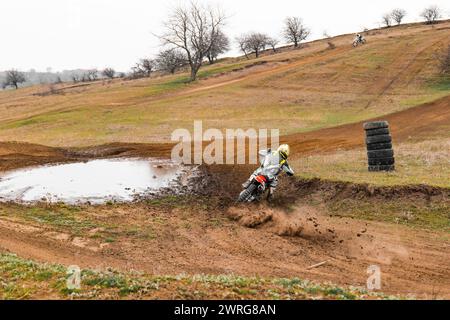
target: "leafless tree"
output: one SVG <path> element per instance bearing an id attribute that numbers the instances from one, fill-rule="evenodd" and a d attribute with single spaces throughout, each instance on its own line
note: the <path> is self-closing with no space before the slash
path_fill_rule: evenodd
<path id="1" fill-rule="evenodd" d="M 296 48 L 300 45 L 300 42 L 306 39 L 310 34 L 310 30 L 303 23 L 302 19 L 295 17 L 288 17 L 285 21 L 285 25 L 283 31 L 284 38 L 290 43 L 293 43 Z"/>
<path id="2" fill-rule="evenodd" d="M 265 50 L 268 45 L 268 42 L 269 36 L 265 35 L 267 34 L 253 32 L 244 37 L 247 39 L 247 48 L 251 50 L 252 53 L 255 53 L 256 58 L 258 58 L 260 54 L 261 51 Z"/>
<path id="3" fill-rule="evenodd" d="M 63 83 L 63 82 L 60 75 L 57 75 L 55 80 L 54 83 L 55 84 L 59 84 Z"/>
<path id="4" fill-rule="evenodd" d="M 152 72 L 155 70 L 156 66 L 156 62 L 152 59 L 144 58 L 145 59 L 141 59 L 138 65 L 142 72 L 146 77 L 150 77 Z"/>
<path id="5" fill-rule="evenodd" d="M 165 24 L 166 32 L 160 37 L 164 45 L 170 45 L 174 47 L 179 48 L 185 51 L 191 71 L 190 80 L 194 82 L 197 78 L 197 74 L 202 65 L 204 60 L 211 49 L 218 33 L 225 24 L 225 16 L 220 10 L 216 10 L 202 6 L 192 1 L 188 7 L 180 7 L 176 8 L 168 19 Z"/>
<path id="6" fill-rule="evenodd" d="M 178 49 L 168 49 L 160 51 L 158 55 L 156 60 L 157 68 L 162 71 L 168 72 L 174 74 L 177 70 L 177 69 L 181 68 L 186 65 L 187 61 L 187 57 L 183 52 Z"/>
<path id="7" fill-rule="evenodd" d="M 247 59 L 249 59 L 249 55 L 248 55 L 251 50 L 248 46 L 248 42 L 247 35 L 242 35 L 238 37 L 236 37 L 236 42 L 238 43 L 239 47 L 239 48 L 244 54 Z"/>
<path id="8" fill-rule="evenodd" d="M 130 79 L 135 79 L 145 77 L 145 74 L 141 67 L 141 65 L 140 63 L 136 63 L 131 69 Z"/>
<path id="9" fill-rule="evenodd" d="M 114 69 L 112 68 L 106 68 L 102 71 L 102 75 L 105 77 L 110 78 L 108 79 L 112 79 L 114 78 L 116 73 Z"/>
<path id="10" fill-rule="evenodd" d="M 391 14 L 387 13 L 382 16 L 382 21 L 385 26 L 389 28 L 390 26 L 391 28 L 392 22 Z"/>
<path id="11" fill-rule="evenodd" d="M 390 15 L 393 21 L 394 20 L 397 24 L 398 25 L 400 25 L 402 21 L 406 15 L 407 14 L 405 10 L 403 9 L 397 8 L 392 11 Z"/>
<path id="12" fill-rule="evenodd" d="M 279 40 L 277 38 L 273 37 L 268 37 L 267 39 L 267 43 L 272 49 L 275 54 L 277 51 L 277 47 L 279 43 Z"/>
<path id="13" fill-rule="evenodd" d="M 230 41 L 228 37 L 220 30 L 219 29 L 214 38 L 210 49 L 207 54 L 207 58 L 208 58 L 210 64 L 213 64 L 217 59 L 219 55 L 224 53 L 228 51 L 230 48 Z"/>
<path id="14" fill-rule="evenodd" d="M 78 83 L 80 80 L 80 78 L 78 74 L 74 73 L 72 73 L 71 78 L 73 82 L 74 83 Z"/>
<path id="15" fill-rule="evenodd" d="M 88 70 L 86 74 L 87 80 L 88 81 L 94 81 L 98 79 L 98 70 L 96 69 L 90 69 L 92 70 Z"/>
<path id="16" fill-rule="evenodd" d="M 434 24 L 436 21 L 437 20 L 442 17 L 441 10 L 439 7 L 434 5 L 427 8 L 421 13 L 421 16 L 425 19 L 427 24 Z"/>
<path id="17" fill-rule="evenodd" d="M 26 80 L 25 74 L 14 69 L 7 71 L 6 72 L 6 77 L 2 85 L 3 89 L 9 86 L 15 87 L 15 89 L 18 89 L 19 84 L 24 83 Z"/>

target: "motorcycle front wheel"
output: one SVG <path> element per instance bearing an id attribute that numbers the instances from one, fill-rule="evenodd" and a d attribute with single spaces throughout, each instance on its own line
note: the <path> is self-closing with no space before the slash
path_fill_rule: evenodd
<path id="1" fill-rule="evenodd" d="M 248 202 L 251 197 L 253 194 L 256 188 L 256 186 L 255 184 L 251 184 L 248 188 L 241 192 L 240 196 L 239 194 L 238 202 L 241 203 Z"/>

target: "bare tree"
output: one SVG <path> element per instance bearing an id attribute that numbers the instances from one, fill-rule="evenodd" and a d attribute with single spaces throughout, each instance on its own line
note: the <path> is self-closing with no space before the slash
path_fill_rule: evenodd
<path id="1" fill-rule="evenodd" d="M 86 74 L 87 81 L 94 81 L 98 79 L 98 70 L 96 69 L 90 69 L 92 70 L 88 70 Z"/>
<path id="2" fill-rule="evenodd" d="M 131 69 L 131 71 L 130 78 L 135 79 L 145 77 L 145 74 L 142 68 L 140 63 L 136 63 Z"/>
<path id="3" fill-rule="evenodd" d="M 80 76 L 78 74 L 74 73 L 71 74 L 71 78 L 73 82 L 74 83 L 78 83 L 80 80 Z"/>
<path id="4" fill-rule="evenodd" d="M 437 20 L 442 17 L 441 10 L 439 7 L 435 6 L 431 6 L 427 8 L 421 13 L 421 16 L 426 19 L 427 24 L 434 24 L 436 21 Z"/>
<path id="5" fill-rule="evenodd" d="M 228 51 L 230 47 L 230 41 L 228 37 L 220 30 L 219 29 L 214 38 L 210 49 L 207 54 L 207 58 L 208 58 L 210 64 L 213 64 L 217 59 L 219 55 L 224 53 Z"/>
<path id="6" fill-rule="evenodd" d="M 249 59 L 249 55 L 248 54 L 251 50 L 248 46 L 248 42 L 247 35 L 242 35 L 238 37 L 236 37 L 236 42 L 238 43 L 239 47 L 239 48 L 244 54 L 247 59 Z"/>
<path id="7" fill-rule="evenodd" d="M 59 84 L 63 83 L 62 79 L 60 75 L 56 75 L 56 80 L 55 78 L 54 84 Z"/>
<path id="8" fill-rule="evenodd" d="M 393 21 L 394 20 L 397 24 L 398 25 L 400 25 L 402 21 L 406 15 L 407 14 L 405 10 L 403 9 L 397 8 L 392 11 L 390 15 Z"/>
<path id="9" fill-rule="evenodd" d="M 152 72 L 154 71 L 156 67 L 156 63 L 154 60 L 145 58 L 143 59 L 141 59 L 138 65 L 142 72 L 146 77 L 150 77 Z"/>
<path id="10" fill-rule="evenodd" d="M 269 37 L 265 34 L 261 33 L 257 33 L 253 32 L 254 33 L 251 33 L 246 36 L 247 42 L 247 48 L 251 49 L 252 53 L 255 53 L 257 59 L 259 56 L 261 51 L 265 50 L 268 45 L 268 41 Z"/>
<path id="11" fill-rule="evenodd" d="M 165 45 L 171 45 L 185 51 L 191 71 L 190 80 L 194 82 L 197 78 L 197 74 L 202 65 L 205 58 L 210 51 L 213 45 L 217 35 L 221 28 L 225 23 L 225 15 L 219 10 L 214 10 L 200 5 L 192 1 L 188 7 L 179 7 L 175 9 L 165 24 L 166 32 L 160 38 Z"/>
<path id="12" fill-rule="evenodd" d="M 385 26 L 389 28 L 390 26 L 391 28 L 392 22 L 391 14 L 387 13 L 382 16 L 382 21 Z"/>
<path id="13" fill-rule="evenodd" d="M 156 60 L 157 68 L 162 71 L 168 72 L 174 74 L 177 70 L 177 69 L 181 68 L 186 65 L 187 61 L 187 57 L 183 52 L 178 49 L 168 49 L 160 51 L 158 55 Z"/>
<path id="14" fill-rule="evenodd" d="M 284 38 L 290 43 L 294 43 L 294 45 L 297 49 L 301 41 L 305 40 L 310 34 L 310 30 L 303 23 L 302 19 L 295 17 L 288 17 L 285 21 L 285 25 L 283 31 Z"/>
<path id="15" fill-rule="evenodd" d="M 275 54 L 277 51 L 277 47 L 279 43 L 279 40 L 277 38 L 273 37 L 268 37 L 267 39 L 267 43 L 272 49 Z"/>
<path id="16" fill-rule="evenodd" d="M 26 80 L 25 74 L 14 69 L 7 71 L 6 72 L 6 77 L 2 85 L 3 89 L 4 88 L 11 86 L 15 87 L 15 89 L 18 89 L 19 84 L 24 83 Z"/>
<path id="17" fill-rule="evenodd" d="M 102 75 L 105 77 L 110 78 L 108 79 L 112 79 L 114 78 L 116 73 L 114 69 L 112 68 L 106 68 L 102 71 Z"/>

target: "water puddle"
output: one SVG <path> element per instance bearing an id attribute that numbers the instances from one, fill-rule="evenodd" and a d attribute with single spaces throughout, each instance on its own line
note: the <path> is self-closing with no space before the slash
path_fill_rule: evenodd
<path id="1" fill-rule="evenodd" d="M 104 159 L 78 163 L 43 166 L 12 171 L 0 174 L 0 201 L 29 202 L 47 201 L 45 202 L 84 203 L 102 204 L 109 201 L 126 202 L 134 201 L 137 197 L 156 192 L 163 189 L 172 187 L 186 182 L 193 169 L 171 163 L 166 160 L 150 159 Z"/>

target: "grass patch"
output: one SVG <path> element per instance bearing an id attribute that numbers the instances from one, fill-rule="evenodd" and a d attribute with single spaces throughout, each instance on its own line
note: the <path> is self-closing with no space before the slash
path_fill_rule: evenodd
<path id="1" fill-rule="evenodd" d="M 347 199 L 327 204 L 329 209 L 333 214 L 341 216 L 367 220 L 372 221 L 379 221 L 393 223 L 415 228 L 422 229 L 436 230 L 446 232 L 450 234 L 450 212 L 448 204 L 416 205 L 409 201 L 385 201 L 381 202 Z"/>
<path id="2" fill-rule="evenodd" d="M 170 298 L 181 299 L 189 298 L 204 299 L 216 299 L 220 298 L 237 299 L 382 299 L 394 298 L 380 293 L 370 293 L 360 288 L 344 288 L 329 284 L 319 284 L 299 279 L 276 279 L 253 277 L 244 277 L 232 275 L 205 275 L 151 276 L 139 273 L 123 273 L 111 270 L 102 272 L 90 270 L 81 270 L 81 289 L 69 290 L 66 285 L 68 277 L 65 267 L 58 265 L 41 264 L 28 260 L 23 259 L 11 254 L 0 254 L 0 272 L 2 276 L 0 283 L 0 298 L 5 299 L 30 299 L 46 297 L 50 295 L 62 299 L 137 299 L 143 298 L 154 299 L 166 299 Z"/>
<path id="3" fill-rule="evenodd" d="M 431 81 L 429 85 L 431 89 L 438 91 L 446 91 L 450 92 L 450 75 L 446 75 L 448 76 L 443 76 L 434 81 Z"/>
<path id="4" fill-rule="evenodd" d="M 407 143 L 399 145 L 394 145 L 394 149 L 396 161 L 396 172 L 368 172 L 367 155 L 364 149 L 348 151 L 340 151 L 330 154 L 309 156 L 291 162 L 294 167 L 300 176 L 307 178 L 320 178 L 325 180 L 342 181 L 357 183 L 365 183 L 382 186 L 413 185 L 418 185 L 422 184 L 445 188 L 450 188 L 450 148 L 450 137 L 446 139 L 433 140 L 416 143 Z"/>
<path id="5" fill-rule="evenodd" d="M 0 215 L 5 216 L 12 216 L 24 219 L 25 220 L 55 227 L 60 230 L 69 230 L 76 234 L 81 234 L 87 231 L 100 226 L 100 225 L 93 222 L 80 216 L 81 208 L 74 206 L 67 206 L 63 204 L 55 205 L 43 205 L 25 206 L 13 204 L 2 204 L 0 207 Z"/>

